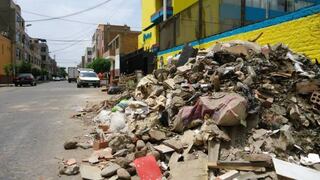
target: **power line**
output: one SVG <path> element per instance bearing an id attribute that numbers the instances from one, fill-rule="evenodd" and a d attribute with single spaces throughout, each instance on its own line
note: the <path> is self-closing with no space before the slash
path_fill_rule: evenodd
<path id="1" fill-rule="evenodd" d="M 93 40 L 85 39 L 77 39 L 69 40 L 55 39 L 46 39 L 47 41 L 60 42 L 80 42 L 91 41 Z"/>
<path id="2" fill-rule="evenodd" d="M 76 42 L 74 43 L 69 45 L 63 48 L 54 50 L 49 52 L 49 53 L 53 53 L 61 51 L 63 51 L 76 45 L 80 43 L 81 42 Z"/>
<path id="3" fill-rule="evenodd" d="M 100 23 L 93 23 L 81 21 L 68 19 L 58 18 L 56 17 L 57 20 L 67 21 L 69 22 L 73 22 L 81 24 L 93 25 L 97 25 Z M 56 18 L 51 16 L 46 15 L 33 12 L 24 10 L 22 10 L 24 13 L 31 14 L 43 17 L 54 18 Z"/>
<path id="4" fill-rule="evenodd" d="M 94 9 L 99 7 L 112 1 L 113 0 L 105 0 L 107 1 L 103 1 L 103 2 L 91 7 L 80 11 L 65 15 L 61 16 L 48 18 L 41 19 L 29 20 L 24 21 L 26 22 L 33 22 L 48 21 L 53 20 L 60 19 L 73 16 L 86 12 L 87 12 Z"/>

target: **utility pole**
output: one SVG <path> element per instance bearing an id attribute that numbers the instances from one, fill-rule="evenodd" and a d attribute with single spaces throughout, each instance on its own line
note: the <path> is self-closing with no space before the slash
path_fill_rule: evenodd
<path id="1" fill-rule="evenodd" d="M 269 19 L 269 15 L 270 5 L 270 1 L 268 0 L 264 1 L 266 2 L 266 17 L 264 18 Z"/>
<path id="2" fill-rule="evenodd" d="M 163 0 L 163 21 L 166 21 L 167 19 L 167 0 Z"/>
<path id="3" fill-rule="evenodd" d="M 198 37 L 196 37 L 200 40 L 202 38 L 203 34 L 203 27 L 205 23 L 203 21 L 203 0 L 199 0 L 199 12 L 198 17 L 199 15 L 198 20 L 199 24 L 198 25 L 198 31 L 199 31 L 198 33 Z"/>
<path id="4" fill-rule="evenodd" d="M 241 23 L 240 21 L 241 26 L 244 26 L 245 24 L 245 12 L 246 4 L 246 0 L 241 0 Z"/>

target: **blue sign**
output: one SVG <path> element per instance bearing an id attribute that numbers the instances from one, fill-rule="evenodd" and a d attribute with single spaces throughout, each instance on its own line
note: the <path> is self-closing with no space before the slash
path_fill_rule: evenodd
<path id="1" fill-rule="evenodd" d="M 150 31 L 149 33 L 145 33 L 143 36 L 143 41 L 145 41 L 152 38 L 152 34 Z"/>

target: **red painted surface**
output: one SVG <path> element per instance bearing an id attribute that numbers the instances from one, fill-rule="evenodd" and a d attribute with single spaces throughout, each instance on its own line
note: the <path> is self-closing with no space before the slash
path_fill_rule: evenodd
<path id="1" fill-rule="evenodd" d="M 141 180 L 161 180 L 162 176 L 161 171 L 158 165 L 154 156 L 150 155 L 151 156 L 147 156 L 135 159 L 134 162 L 137 172 L 137 173 Z"/>

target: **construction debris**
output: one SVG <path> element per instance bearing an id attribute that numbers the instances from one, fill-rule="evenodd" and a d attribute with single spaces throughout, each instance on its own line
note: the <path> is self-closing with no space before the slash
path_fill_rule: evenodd
<path id="1" fill-rule="evenodd" d="M 99 155 L 93 154 L 82 168 L 81 175 L 85 178 L 97 178 L 101 177 L 127 179 L 197 179 L 258 179 L 262 178 L 277 179 L 277 175 L 283 177 L 297 179 L 319 178 L 320 126 L 319 94 L 320 86 L 320 68 L 312 64 L 308 58 L 292 51 L 286 46 L 282 44 L 260 46 L 253 42 L 237 41 L 218 43 L 207 50 L 196 50 L 185 47 L 183 56 L 171 59 L 171 64 L 163 69 L 159 69 L 144 77 L 139 77 L 140 81 L 136 81 L 131 77 L 121 77 L 122 84 L 126 84 L 125 79 L 136 82 L 136 89 L 132 85 L 127 85 L 122 94 L 110 96 L 98 105 L 85 108 L 86 115 L 82 115 L 76 118 L 84 118 L 89 115 L 96 128 L 91 137 L 93 148 Z M 79 147 L 90 147 L 90 143 L 78 143 Z M 302 165 L 310 167 L 305 169 Z"/>

